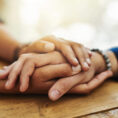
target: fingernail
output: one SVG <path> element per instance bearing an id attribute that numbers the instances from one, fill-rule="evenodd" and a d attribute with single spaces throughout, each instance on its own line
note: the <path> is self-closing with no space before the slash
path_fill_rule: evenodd
<path id="1" fill-rule="evenodd" d="M 22 85 L 20 88 L 20 92 L 24 92 L 24 87 Z"/>
<path id="2" fill-rule="evenodd" d="M 72 66 L 73 74 L 76 74 L 80 72 L 81 70 L 81 66 L 79 65 L 77 66 Z"/>
<path id="3" fill-rule="evenodd" d="M 72 59 L 74 60 L 74 62 L 78 64 L 79 63 L 77 59 L 76 58 Z"/>
<path id="4" fill-rule="evenodd" d="M 91 62 L 89 58 L 86 59 L 86 60 L 89 65 L 91 64 Z"/>
<path id="5" fill-rule="evenodd" d="M 84 65 L 85 68 L 89 68 L 88 64 L 85 62 Z"/>
<path id="6" fill-rule="evenodd" d="M 5 85 L 7 88 L 9 85 L 9 81 L 7 81 Z"/>
<path id="7" fill-rule="evenodd" d="M 51 98 L 54 100 L 58 99 L 60 96 L 60 92 L 57 90 L 53 90 L 51 93 Z"/>
<path id="8" fill-rule="evenodd" d="M 89 55 L 93 56 L 92 55 L 92 52 L 90 50 L 88 51 Z"/>

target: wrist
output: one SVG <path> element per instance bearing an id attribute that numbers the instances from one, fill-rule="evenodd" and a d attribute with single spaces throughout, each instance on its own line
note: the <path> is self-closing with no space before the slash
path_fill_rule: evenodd
<path id="1" fill-rule="evenodd" d="M 13 61 L 16 61 L 19 57 L 20 55 L 25 53 L 26 51 L 25 50 L 27 46 L 28 45 L 22 44 L 19 45 L 19 46 L 15 48 L 14 52 Z"/>
<path id="2" fill-rule="evenodd" d="M 18 54 L 18 57 L 21 55 L 25 53 L 29 53 L 28 49 L 26 48 L 30 45 L 28 44 L 22 44 L 20 48 L 20 50 Z"/>
<path id="3" fill-rule="evenodd" d="M 22 48 L 21 47 L 21 46 L 17 47 L 16 47 L 14 51 L 13 60 L 14 61 L 16 61 L 18 59 L 19 55 L 20 52 Z"/>
<path id="4" fill-rule="evenodd" d="M 21 44 L 20 46 L 15 49 L 14 54 L 14 61 L 18 59 L 20 55 L 21 55 L 27 52 L 28 54 L 28 52 L 27 48 L 29 44 Z"/>
<path id="5" fill-rule="evenodd" d="M 102 55 L 96 52 L 93 52 L 91 59 L 94 67 L 95 71 L 96 74 L 100 73 L 106 70 L 106 64 L 104 59 Z"/>
<path id="6" fill-rule="evenodd" d="M 93 52 L 93 54 L 92 58 L 91 58 L 93 63 L 96 74 L 103 72 L 106 70 L 107 70 L 106 64 L 104 59 L 102 55 L 96 52 Z M 109 51 L 108 50 L 107 54 L 110 60 L 112 67 L 113 68 L 111 68 L 114 75 L 114 76 L 118 76 L 117 72 L 118 74 L 118 62 L 113 52 Z"/>

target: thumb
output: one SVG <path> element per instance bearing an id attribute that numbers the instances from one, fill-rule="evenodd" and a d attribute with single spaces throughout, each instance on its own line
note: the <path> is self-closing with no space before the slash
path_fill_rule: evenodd
<path id="1" fill-rule="evenodd" d="M 94 89 L 98 87 L 108 78 L 113 76 L 113 72 L 108 70 L 108 71 L 103 72 L 94 77 L 90 82 L 82 84 L 76 86 L 72 89 L 71 89 L 70 93 L 84 94 L 89 93 L 94 90 Z"/>
<path id="2" fill-rule="evenodd" d="M 55 45 L 54 44 L 47 41 L 38 40 L 28 46 L 25 50 L 27 51 L 25 52 L 30 52 L 43 53 L 50 52 L 55 50 Z"/>

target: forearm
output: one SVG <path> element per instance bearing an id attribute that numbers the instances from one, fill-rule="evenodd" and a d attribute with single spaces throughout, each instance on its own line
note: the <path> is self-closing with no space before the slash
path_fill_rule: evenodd
<path id="1" fill-rule="evenodd" d="M 4 25 L 0 24 L 0 58 L 1 58 L 7 61 L 12 62 L 14 57 L 14 53 L 17 48 L 20 48 L 20 43 L 15 40 L 14 39 L 7 31 L 8 30 L 6 30 Z"/>

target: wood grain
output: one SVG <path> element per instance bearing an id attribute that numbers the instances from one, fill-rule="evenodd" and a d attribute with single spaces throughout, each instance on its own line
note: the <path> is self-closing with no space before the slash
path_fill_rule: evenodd
<path id="1" fill-rule="evenodd" d="M 80 118 L 118 118 L 118 109 L 112 109 L 114 110 L 109 110 L 104 112 L 98 113 L 93 114 L 82 117 Z"/>
<path id="2" fill-rule="evenodd" d="M 85 115 L 89 114 L 93 114 L 94 115 L 93 113 L 102 112 L 108 110 L 113 109 L 118 107 L 118 83 L 113 81 L 112 81 L 108 80 L 110 81 L 105 82 L 101 87 L 96 90 L 91 94 L 86 96 L 74 95 L 66 95 L 56 102 L 52 102 L 48 99 L 47 95 L 5 95 L 1 94 L 0 97 L 0 118 L 70 118 L 84 116 L 83 118 L 85 118 Z M 1 66 L 6 65 L 5 63 L 1 62 L 0 63 Z M 91 118 L 88 116 L 86 116 L 86 118 Z M 98 118 L 97 115 L 96 117 L 92 117 L 94 118 Z"/>

